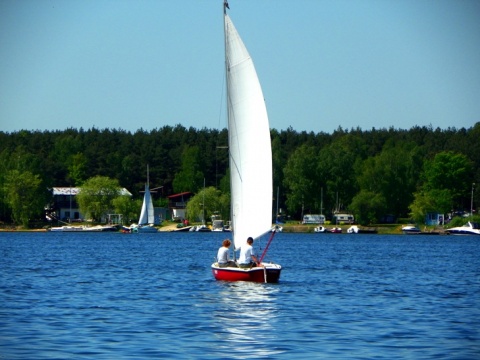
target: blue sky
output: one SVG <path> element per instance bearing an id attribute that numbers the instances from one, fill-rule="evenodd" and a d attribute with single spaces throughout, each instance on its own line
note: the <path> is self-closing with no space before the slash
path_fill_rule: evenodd
<path id="1" fill-rule="evenodd" d="M 345 129 L 360 127 L 364 130 L 384 128 L 408 129 L 414 126 L 469 128 L 480 120 L 480 0 L 230 0 L 230 15 L 252 56 L 262 85 L 272 128 L 282 130 L 292 127 L 295 131 L 332 132 L 340 126 Z M 62 130 L 68 128 L 122 129 L 133 132 L 141 128 L 147 131 L 167 125 L 214 129 L 226 128 L 224 80 L 222 0 L 1 0 L 0 5 L 0 131 L 11 132 L 21 130 Z"/>

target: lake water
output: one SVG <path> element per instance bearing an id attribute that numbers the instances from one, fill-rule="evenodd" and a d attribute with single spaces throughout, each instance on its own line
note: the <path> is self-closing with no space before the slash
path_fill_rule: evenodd
<path id="1" fill-rule="evenodd" d="M 216 282 L 209 268 L 226 233 L 162 233 L 156 234 L 79 233 L 0 233 L 0 359 L 145 359 L 149 358 L 200 359 L 480 359 L 480 238 L 471 236 L 426 236 L 416 235 L 278 234 L 270 248 L 266 260 L 274 260 L 284 266 L 279 284 L 235 283 Z"/>

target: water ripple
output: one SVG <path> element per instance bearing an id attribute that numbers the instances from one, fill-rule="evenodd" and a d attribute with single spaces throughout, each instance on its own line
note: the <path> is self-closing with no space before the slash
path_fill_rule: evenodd
<path id="1" fill-rule="evenodd" d="M 38 359 L 134 359 L 157 358 L 186 359 L 291 359 L 345 359 L 480 359 L 480 285 L 479 242 L 472 238 L 432 237 L 280 234 L 272 245 L 269 256 L 285 265 L 280 284 L 229 283 L 213 281 L 209 265 L 225 234 L 151 234 L 143 236 L 116 234 L 10 234 L 0 234 L 0 250 L 3 256 L 0 269 L 0 358 L 17 359 L 33 358 Z"/>

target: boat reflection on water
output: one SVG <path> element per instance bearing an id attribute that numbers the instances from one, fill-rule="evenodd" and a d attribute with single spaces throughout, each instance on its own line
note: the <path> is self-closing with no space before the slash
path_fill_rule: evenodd
<path id="1" fill-rule="evenodd" d="M 279 291 L 276 285 L 268 285 L 260 283 L 240 281 L 242 282 L 219 282 L 219 296 L 220 302 L 214 314 L 214 318 L 222 324 L 218 324 L 224 331 L 216 333 L 219 338 L 221 346 L 225 348 L 229 355 L 240 358 L 249 357 L 249 358 L 270 357 L 285 352 L 268 346 L 278 337 L 277 316 L 278 311 L 275 296 Z"/>

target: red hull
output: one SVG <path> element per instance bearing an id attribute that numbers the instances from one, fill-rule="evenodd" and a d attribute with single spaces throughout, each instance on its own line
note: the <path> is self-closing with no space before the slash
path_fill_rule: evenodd
<path id="1" fill-rule="evenodd" d="M 232 267 L 224 268 L 220 268 L 212 264 L 212 272 L 216 280 L 227 281 L 244 281 L 268 283 L 276 283 L 279 281 L 281 270 L 281 266 L 274 264 L 266 264 L 265 267 L 256 267 L 249 269 L 234 268 Z"/>

